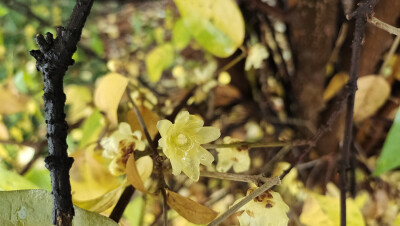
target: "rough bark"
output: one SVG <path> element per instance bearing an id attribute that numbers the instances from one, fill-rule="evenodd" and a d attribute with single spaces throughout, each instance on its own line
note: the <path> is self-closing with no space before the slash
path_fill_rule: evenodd
<path id="1" fill-rule="evenodd" d="M 325 67 L 333 47 L 337 31 L 337 12 L 339 5 L 339 0 L 299 0 L 294 7 L 293 12 L 289 21 L 291 35 L 290 35 L 296 69 L 296 73 L 290 80 L 292 91 L 292 100 L 293 106 L 292 110 L 296 117 L 308 120 L 316 125 L 319 113 L 324 107 L 322 96 L 324 88 L 325 76 L 326 71 Z"/>
<path id="2" fill-rule="evenodd" d="M 39 34 L 35 37 L 40 50 L 33 50 L 29 52 L 37 61 L 36 66 L 38 71 L 42 72 L 44 77 L 44 94 L 43 98 L 45 107 L 47 130 L 47 137 L 49 149 L 49 156 L 45 158 L 46 166 L 50 172 L 54 207 L 53 208 L 53 224 L 58 225 L 71 225 L 74 214 L 69 177 L 69 171 L 73 162 L 73 158 L 68 157 L 66 139 L 68 126 L 65 117 L 64 109 L 66 97 L 63 90 L 63 79 L 68 67 L 74 63 L 72 56 L 76 49 L 77 44 L 80 39 L 81 33 L 87 17 L 89 14 L 94 0 L 78 0 L 71 16 L 69 23 L 65 28 L 61 27 L 57 27 L 57 36 L 54 40 L 52 33 L 47 33 L 45 37 Z"/>

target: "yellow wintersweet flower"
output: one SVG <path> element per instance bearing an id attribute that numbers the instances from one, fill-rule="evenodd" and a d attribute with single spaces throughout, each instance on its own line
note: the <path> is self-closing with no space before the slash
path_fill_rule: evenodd
<path id="1" fill-rule="evenodd" d="M 219 138 L 220 134 L 220 129 L 213 127 L 203 127 L 204 122 L 199 116 L 191 115 L 186 110 L 178 114 L 173 125 L 169 120 L 161 120 L 157 123 L 157 127 L 162 137 L 159 141 L 159 146 L 162 147 L 163 151 L 167 158 L 169 158 L 171 163 L 174 175 L 179 175 L 182 171 L 190 178 L 196 182 L 199 178 L 199 164 L 210 165 L 214 160 L 214 158 L 207 150 L 200 146 L 202 144 L 208 143 Z"/>
<path id="2" fill-rule="evenodd" d="M 289 211 L 289 207 L 287 205 L 282 199 L 279 193 L 268 190 L 270 191 L 265 191 L 265 192 L 251 201 L 244 205 L 239 211 L 243 211 L 241 215 L 238 216 L 240 226 L 287 226 L 289 220 L 286 213 Z M 249 194 L 257 188 L 250 188 L 247 193 Z M 237 203 L 242 199 L 238 199 L 235 203 Z"/>
<path id="3" fill-rule="evenodd" d="M 130 154 L 135 150 L 143 151 L 145 148 L 145 143 L 141 139 L 141 131 L 136 131 L 132 133 L 130 125 L 128 123 L 122 122 L 119 126 L 118 130 L 113 133 L 110 137 L 106 137 L 101 140 L 100 144 L 104 148 L 103 155 L 104 157 L 113 159 L 109 165 L 109 169 L 113 175 L 121 175 L 125 173 L 126 163 L 128 159 Z"/>
<path id="4" fill-rule="evenodd" d="M 233 170 L 237 173 L 243 172 L 248 170 L 250 167 L 250 159 L 248 151 L 248 149 L 244 149 L 235 147 L 231 148 L 217 148 L 218 156 L 217 171 L 222 172 L 227 172 L 233 165 Z M 236 143 L 241 141 L 241 140 L 227 136 L 228 137 L 224 137 L 223 142 L 226 144 Z"/>

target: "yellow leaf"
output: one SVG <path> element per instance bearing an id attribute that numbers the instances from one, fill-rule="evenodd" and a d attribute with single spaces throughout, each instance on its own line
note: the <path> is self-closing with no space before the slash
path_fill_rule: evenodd
<path id="1" fill-rule="evenodd" d="M 196 224 L 208 224 L 217 217 L 218 213 L 213 210 L 194 201 L 188 198 L 182 196 L 172 191 L 166 189 L 167 193 L 167 202 L 170 207 L 176 211 L 183 217 L 189 221 Z"/>
<path id="2" fill-rule="evenodd" d="M 158 115 L 154 113 L 145 106 L 142 105 L 138 106 L 138 107 L 141 114 L 148 130 L 150 136 L 154 137 L 158 132 L 156 126 L 159 119 Z M 144 133 L 140 125 L 136 115 L 134 111 L 130 110 L 127 114 L 127 121 L 131 127 L 132 131 L 134 131 L 138 130 L 142 132 L 143 135 Z M 141 138 L 145 139 L 145 135 Z"/>
<path id="3" fill-rule="evenodd" d="M 9 136 L 7 128 L 4 124 L 4 123 L 0 121 L 0 139 L 4 140 L 8 140 L 9 138 Z"/>
<path id="4" fill-rule="evenodd" d="M 184 24 L 191 35 L 196 41 L 202 47 L 213 54 L 219 57 L 227 57 L 234 53 L 239 46 L 243 44 L 245 30 L 243 17 L 239 8 L 234 0 L 183 0 L 175 0 L 175 3 L 183 19 Z"/>
<path id="5" fill-rule="evenodd" d="M 105 112 L 112 124 L 117 125 L 117 109 L 121 98 L 125 90 L 128 83 L 128 79 L 121 75 L 117 73 L 109 73 L 101 79 L 95 91 L 94 98 L 96 106 L 101 110 Z"/>
<path id="6" fill-rule="evenodd" d="M 183 19 L 184 24 L 188 31 L 198 44 L 211 53 L 219 57 L 227 57 L 234 53 L 239 46 L 243 44 L 245 30 L 243 17 L 239 8 L 234 0 L 175 0 L 175 3 Z"/>
<path id="7" fill-rule="evenodd" d="M 0 104 L 1 102 L 0 109 L 0 114 L 12 114 L 25 111 L 27 106 L 28 98 L 27 96 L 17 94 L 13 92 L 9 89 L 5 87 L 0 87 Z"/>
<path id="8" fill-rule="evenodd" d="M 74 205 L 79 206 L 80 208 L 88 210 L 92 212 L 101 213 L 105 211 L 111 207 L 116 204 L 122 192 L 124 187 L 124 183 L 123 182 L 120 186 L 113 190 L 104 194 L 99 197 L 93 199 L 85 200 L 83 201 L 74 199 L 73 201 Z"/>
<path id="9" fill-rule="evenodd" d="M 356 123 L 358 123 L 376 113 L 377 110 L 385 103 L 389 96 L 391 90 L 390 86 L 386 80 L 382 77 L 377 76 L 373 75 L 368 75 L 358 79 L 358 90 L 355 96 L 354 115 L 354 119 Z"/>
<path id="10" fill-rule="evenodd" d="M 167 43 L 162 45 L 158 46 L 149 52 L 147 56 L 145 61 L 148 74 L 149 77 L 152 82 L 157 82 L 161 77 L 163 70 L 167 69 L 173 62 L 174 57 L 174 53 L 173 46 L 169 43 Z"/>
<path id="11" fill-rule="evenodd" d="M 340 226 L 340 210 L 339 197 L 335 198 L 327 196 L 323 196 L 315 193 L 310 192 L 305 202 L 300 219 L 301 223 L 307 226 L 317 226 L 321 225 L 328 226 Z M 364 219 L 362 214 L 355 201 L 349 198 L 346 202 L 347 208 L 347 226 L 361 226 L 365 225 Z"/>
<path id="12" fill-rule="evenodd" d="M 329 83 L 324 92 L 323 97 L 324 101 L 326 102 L 328 101 L 336 95 L 347 82 L 348 82 L 349 78 L 348 74 L 343 72 L 335 75 L 334 76 Z"/>
<path id="13" fill-rule="evenodd" d="M 147 190 L 144 185 L 143 181 L 150 177 L 153 168 L 153 164 L 152 160 L 149 156 L 145 156 L 135 161 L 133 154 L 131 154 L 127 162 L 126 167 L 126 173 L 128 182 L 137 189 L 142 192 L 146 193 L 148 191 Z"/>
<path id="14" fill-rule="evenodd" d="M 97 158 L 102 159 L 94 152 L 93 148 L 96 146 L 91 144 L 88 148 L 76 151 L 71 156 L 75 160 L 70 172 L 70 176 L 71 186 L 73 196 L 73 200 L 85 201 L 98 198 L 120 186 L 121 182 L 115 177 L 110 173 L 107 167 L 97 160 Z"/>

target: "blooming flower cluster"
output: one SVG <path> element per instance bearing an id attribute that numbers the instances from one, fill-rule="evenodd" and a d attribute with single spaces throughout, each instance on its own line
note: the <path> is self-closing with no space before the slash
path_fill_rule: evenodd
<path id="1" fill-rule="evenodd" d="M 282 199 L 279 193 L 271 191 L 265 191 L 264 193 L 254 199 L 243 206 L 239 211 L 243 211 L 242 214 L 237 217 L 239 221 L 241 226 L 286 226 L 289 220 L 286 213 L 289 211 L 289 207 L 287 205 Z M 249 194 L 257 188 L 250 188 L 247 193 Z M 235 202 L 236 203 L 242 200 L 240 199 Z"/>
<path id="2" fill-rule="evenodd" d="M 162 147 L 163 151 L 167 158 L 169 158 L 171 163 L 174 175 L 179 175 L 182 171 L 190 178 L 195 181 L 199 180 L 200 168 L 199 164 L 210 166 L 214 159 L 210 152 L 199 145 L 211 142 L 219 138 L 220 134 L 220 129 L 213 127 L 203 127 L 204 123 L 200 117 L 194 115 L 190 115 L 186 110 L 178 114 L 174 122 L 174 124 L 168 120 L 160 120 L 157 125 L 157 127 L 162 137 L 159 141 L 159 146 Z"/>
<path id="3" fill-rule="evenodd" d="M 125 173 L 126 163 L 128 159 L 130 154 L 135 150 L 143 151 L 145 148 L 145 143 L 141 139 L 141 132 L 139 131 L 132 132 L 129 124 L 122 121 L 119 125 L 118 130 L 113 133 L 110 137 L 106 137 L 102 139 L 100 143 L 104 150 L 103 155 L 104 157 L 113 159 L 110 164 L 109 168 L 112 174 L 117 175 L 121 175 Z"/>
<path id="4" fill-rule="evenodd" d="M 248 149 L 243 149 L 235 147 L 231 148 L 217 148 L 218 156 L 217 171 L 222 172 L 227 172 L 233 165 L 233 170 L 237 173 L 243 172 L 248 170 L 250 166 L 250 159 L 248 151 Z M 223 142 L 226 144 L 236 143 L 241 141 L 241 140 L 227 136 L 228 137 L 224 137 Z"/>

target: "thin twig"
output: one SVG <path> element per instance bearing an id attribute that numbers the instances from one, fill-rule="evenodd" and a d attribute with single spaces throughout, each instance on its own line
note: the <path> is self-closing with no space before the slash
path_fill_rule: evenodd
<path id="1" fill-rule="evenodd" d="M 276 185 L 279 185 L 281 182 L 279 178 L 280 177 L 273 177 L 268 179 L 263 185 L 255 190 L 239 202 L 233 206 L 221 215 L 212 221 L 209 225 L 210 226 L 215 226 L 220 224 L 221 223 L 230 216 L 236 212 L 243 206 L 269 189 Z"/>
<path id="2" fill-rule="evenodd" d="M 357 81 L 359 70 L 359 63 L 361 55 L 362 42 L 364 35 L 367 19 L 372 17 L 374 8 L 377 3 L 377 0 L 365 0 L 359 3 L 359 7 L 347 17 L 350 19 L 355 18 L 355 29 L 353 38 L 352 49 L 350 76 L 349 81 L 347 85 L 349 93 L 347 100 L 346 116 L 343 146 L 341 151 L 342 159 L 339 166 L 340 180 L 340 186 L 341 226 L 346 226 L 346 205 L 347 183 L 347 172 L 349 165 L 350 152 L 352 140 L 354 107 L 355 95 L 357 88 Z"/>
<path id="3" fill-rule="evenodd" d="M 241 53 L 241 54 L 236 57 L 231 61 L 225 65 L 219 70 L 218 71 L 220 72 L 227 71 L 234 66 L 243 59 L 247 56 L 247 52 L 245 48 L 243 46 L 239 47 L 242 52 Z"/>
<path id="4" fill-rule="evenodd" d="M 347 99 L 348 94 L 347 87 L 341 93 L 339 100 L 335 102 L 336 106 L 334 106 L 334 110 L 325 124 L 321 126 L 312 138 L 308 146 L 296 160 L 289 168 L 284 171 L 280 177 L 281 180 L 295 167 L 311 152 L 316 145 L 319 140 L 325 133 L 331 129 L 332 125 L 333 125 L 343 109 Z"/>
<path id="5" fill-rule="evenodd" d="M 153 145 L 153 141 L 148 131 L 147 127 L 141 114 L 137 106 L 134 101 L 130 95 L 131 91 L 128 86 L 126 89 L 128 98 L 133 107 L 133 109 L 136 115 L 140 125 L 149 144 L 150 148 L 153 152 L 153 154 L 158 155 L 157 148 Z"/>
<path id="6" fill-rule="evenodd" d="M 278 162 L 288 153 L 289 153 L 292 148 L 292 146 L 291 145 L 287 145 L 280 149 L 279 152 L 274 155 L 271 160 L 266 163 L 261 170 L 261 172 L 265 173 L 269 173 L 272 172 L 273 168 L 277 162 Z"/>
<path id="7" fill-rule="evenodd" d="M 165 188 L 167 188 L 163 172 L 162 165 L 163 160 L 160 156 L 157 150 L 157 146 L 155 142 L 152 139 L 148 131 L 147 127 L 141 114 L 138 108 L 134 102 L 130 95 L 131 91 L 128 86 L 126 90 L 128 93 L 128 98 L 130 101 L 132 105 L 140 125 L 144 133 L 150 147 L 151 152 L 152 151 L 151 155 L 158 171 L 158 183 L 159 189 L 161 192 L 163 199 L 163 209 L 164 221 L 164 225 L 167 225 L 168 221 L 167 220 L 167 208 L 166 197 Z"/>
<path id="8" fill-rule="evenodd" d="M 396 51 L 400 43 L 400 36 L 396 36 L 395 40 L 394 40 L 388 53 L 385 57 L 384 62 L 381 67 L 379 71 L 380 76 L 385 74 L 384 72 L 389 63 Z"/>
<path id="9" fill-rule="evenodd" d="M 200 174 L 201 177 L 217 178 L 218 179 L 234 181 L 241 182 L 252 183 L 257 184 L 266 182 L 270 178 L 267 178 L 262 175 L 248 175 L 244 174 L 228 173 L 217 172 L 205 171 L 201 171 Z"/>
<path id="10" fill-rule="evenodd" d="M 298 146 L 309 145 L 310 143 L 309 141 L 299 140 L 300 141 L 284 142 L 274 142 L 266 143 L 246 142 L 240 142 L 225 144 L 203 144 L 202 147 L 206 149 L 227 148 L 236 148 L 243 149 L 260 148 L 276 147 L 293 146 Z"/>
<path id="11" fill-rule="evenodd" d="M 386 31 L 391 34 L 393 34 L 397 36 L 400 36 L 400 28 L 395 27 L 384 22 L 380 20 L 373 16 L 369 18 L 368 17 L 368 22 L 381 29 Z"/>
<path id="12" fill-rule="evenodd" d="M 0 140 L 0 144 L 18 145 L 21 146 L 30 146 L 28 147 L 36 148 L 38 144 L 34 142 L 26 141 L 20 142 L 13 140 Z"/>
<path id="13" fill-rule="evenodd" d="M 163 198 L 163 212 L 164 226 L 167 226 L 168 224 L 168 214 L 167 216 L 168 211 L 167 198 L 166 191 L 165 189 L 161 189 L 161 193 Z"/>

